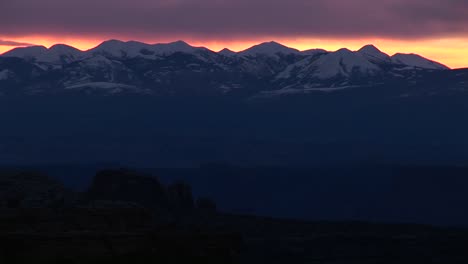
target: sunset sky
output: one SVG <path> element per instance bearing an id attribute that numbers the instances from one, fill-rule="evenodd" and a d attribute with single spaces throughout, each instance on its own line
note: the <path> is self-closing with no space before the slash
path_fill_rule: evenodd
<path id="1" fill-rule="evenodd" d="M 0 54 L 12 48 L 31 44 L 49 46 L 58 43 L 65 43 L 83 50 L 89 49 L 108 39 L 135 40 L 150 43 L 175 41 L 181 39 L 193 45 L 204 46 L 216 51 L 226 47 L 238 51 L 260 42 L 274 40 L 298 49 L 323 48 L 329 50 L 334 50 L 345 47 L 355 50 L 366 44 L 372 43 L 391 55 L 397 52 L 416 53 L 441 62 L 453 68 L 468 67 L 468 0 L 347 0 L 150 0 L 17 0 L 0 2 Z"/>

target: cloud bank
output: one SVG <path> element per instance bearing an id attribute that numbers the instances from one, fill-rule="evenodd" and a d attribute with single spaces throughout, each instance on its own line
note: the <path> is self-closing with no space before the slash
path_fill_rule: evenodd
<path id="1" fill-rule="evenodd" d="M 98 0 L 16 0 L 0 2 L 0 24 L 2 28 L 0 34 L 11 36 L 38 34 L 88 35 L 109 34 L 118 34 L 131 37 L 148 36 L 190 36 L 202 38 L 230 38 L 260 36 L 288 37 L 386 37 L 408 39 L 451 35 L 468 36 L 468 0 L 462 0 L 281 0 Z"/>
<path id="2" fill-rule="evenodd" d="M 21 42 L 12 41 L 8 40 L 4 40 L 0 39 L 0 46 L 10 46 L 14 47 L 27 46 L 31 46 L 35 44 L 33 44 Z"/>

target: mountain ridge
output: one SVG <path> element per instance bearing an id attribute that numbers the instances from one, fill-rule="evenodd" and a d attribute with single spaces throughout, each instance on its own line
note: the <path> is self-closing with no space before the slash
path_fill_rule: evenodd
<path id="1" fill-rule="evenodd" d="M 216 53 L 221 53 L 226 52 L 238 54 L 254 54 L 259 51 L 266 53 L 265 49 L 270 49 L 270 52 L 276 53 L 275 49 L 284 51 L 289 50 L 289 53 L 299 53 L 308 55 L 312 54 L 334 52 L 319 48 L 315 48 L 303 50 L 292 48 L 275 41 L 272 41 L 260 43 L 240 51 L 233 51 L 226 47 L 217 52 L 205 47 L 199 47 L 193 46 L 182 40 L 178 40 L 173 42 L 165 43 L 148 44 L 148 43 L 131 40 L 129 41 L 123 41 L 115 39 L 111 39 L 102 42 L 95 47 L 85 50 L 81 50 L 70 45 L 57 43 L 48 48 L 44 46 L 38 45 L 23 47 L 19 47 L 11 49 L 1 54 L 0 57 L 20 57 L 19 51 L 25 51 L 42 49 L 42 51 L 49 50 L 49 51 L 60 46 L 70 48 L 83 53 L 92 52 L 99 48 L 104 46 L 127 45 L 139 45 L 143 47 L 155 47 L 174 46 L 180 49 L 191 48 L 207 50 Z M 380 51 L 374 44 L 367 44 L 353 52 L 366 52 L 372 49 L 388 56 L 390 55 Z M 412 53 L 402 53 L 398 52 L 389 57 L 392 57 L 398 55 L 416 55 L 424 58 L 423 56 Z M 336 51 L 347 48 L 341 48 Z"/>
<path id="2" fill-rule="evenodd" d="M 238 53 L 227 49 L 216 52 L 204 47 L 195 47 L 183 41 L 159 44 L 149 44 L 133 41 L 108 40 L 89 50 L 82 51 L 68 45 L 58 44 L 49 48 L 38 46 L 15 49 L 0 55 L 0 94 L 61 94 L 65 93 L 106 94 L 110 95 L 131 93 L 140 94 L 167 95 L 218 95 L 241 94 L 251 96 L 262 94 L 288 91 L 292 89 L 306 92 L 323 90 L 334 91 L 350 87 L 380 86 L 390 84 L 404 87 L 425 84 L 433 71 L 448 71 L 453 77 L 455 89 L 465 89 L 466 82 L 452 70 L 444 65 L 416 54 L 406 54 L 400 53 L 390 56 L 371 44 L 367 45 L 356 51 L 343 48 L 336 51 L 326 51 L 322 49 L 314 49 L 303 51 L 291 48 L 274 41 L 261 43 Z"/>

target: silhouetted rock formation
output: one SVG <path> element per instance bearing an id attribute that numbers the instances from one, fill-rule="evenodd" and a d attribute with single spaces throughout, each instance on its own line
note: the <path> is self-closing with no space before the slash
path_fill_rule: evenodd
<path id="1" fill-rule="evenodd" d="M 132 171 L 120 169 L 122 170 L 109 170 L 98 172 L 94 178 L 93 182 L 86 195 L 86 197 L 91 203 L 104 205 L 106 200 L 109 206 L 112 206 L 111 203 L 124 203 L 128 206 L 132 204 L 150 209 L 165 210 L 169 207 L 169 202 L 166 189 L 156 178 L 147 175 L 143 175 Z"/>
<path id="2" fill-rule="evenodd" d="M 234 263 L 238 258 L 242 239 L 239 235 L 201 230 L 190 225 L 193 215 L 185 214 L 194 210 L 194 200 L 190 186 L 181 182 L 176 183 L 167 188 L 153 177 L 126 170 L 108 170 L 97 173 L 88 191 L 82 194 L 81 198 L 67 204 L 68 195 L 74 197 L 60 184 L 39 173 L 8 173 L 0 176 L 0 263 L 17 264 L 34 262 L 39 264 L 52 263 L 63 264 L 78 263 Z M 184 221 L 183 228 L 176 221 Z M 171 214 L 179 216 L 171 218 Z"/>
<path id="3" fill-rule="evenodd" d="M 190 185 L 180 181 L 165 187 L 157 178 L 128 170 L 121 169 L 119 170 L 109 170 L 98 172 L 85 196 L 86 206 L 96 208 L 146 208 L 152 210 L 161 220 L 175 214 L 179 216 L 192 212 L 195 208 L 194 199 Z"/>
<path id="4" fill-rule="evenodd" d="M 43 264 L 144 263 L 279 263 L 312 263 L 331 264 L 346 263 L 373 264 L 466 263 L 468 256 L 466 249 L 468 234 L 467 229 L 441 228 L 418 225 L 396 225 L 353 222 L 307 222 L 251 216 L 229 215 L 216 212 L 216 205 L 210 198 L 198 198 L 195 203 L 190 186 L 181 181 L 166 187 L 153 177 L 126 170 L 110 170 L 98 172 L 91 186 L 79 203 L 57 205 L 57 201 L 63 201 L 70 194 L 59 184 L 38 173 L 13 173 L 0 177 L 0 195 L 6 202 L 0 210 L 0 264 Z M 171 221 L 165 222 L 158 220 L 167 215 Z"/>
<path id="5" fill-rule="evenodd" d="M 216 204 L 212 199 L 204 197 L 201 197 L 197 199 L 196 204 L 196 208 L 202 212 L 209 213 L 215 213 L 217 212 L 217 208 Z"/>
<path id="6" fill-rule="evenodd" d="M 191 188 L 188 184 L 182 182 L 178 182 L 168 186 L 168 192 L 171 208 L 172 209 L 178 212 L 185 211 L 190 211 L 194 209 L 194 200 Z"/>
<path id="7" fill-rule="evenodd" d="M 0 174 L 0 208 L 51 208 L 62 207 L 73 204 L 75 196 L 71 192 L 66 190 L 62 184 L 46 176 L 36 172 L 23 172 L 19 173 L 10 172 Z"/>

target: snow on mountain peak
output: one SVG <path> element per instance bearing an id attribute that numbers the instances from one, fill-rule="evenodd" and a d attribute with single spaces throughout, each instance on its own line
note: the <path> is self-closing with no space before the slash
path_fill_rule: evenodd
<path id="1" fill-rule="evenodd" d="M 369 44 L 364 46 L 360 49 L 357 52 L 361 54 L 368 59 L 373 62 L 390 62 L 390 57 L 388 54 L 384 53 L 378 49 L 378 48 L 373 45 Z"/>
<path id="2" fill-rule="evenodd" d="M 176 52 L 180 52 L 191 53 L 197 50 L 203 50 L 206 48 L 201 48 L 193 47 L 183 41 L 179 41 L 168 43 L 163 43 L 151 45 L 149 44 L 133 41 L 124 42 L 116 40 L 110 40 L 105 42 L 104 42 L 95 48 L 88 51 L 92 54 L 100 54 L 119 58 L 122 57 L 132 57 L 155 58 L 155 56 L 164 55 L 168 55 L 172 54 Z"/>
<path id="3" fill-rule="evenodd" d="M 450 69 L 450 68 L 442 64 L 428 59 L 416 54 L 409 54 L 397 53 L 391 57 L 392 62 L 398 64 L 404 65 L 416 68 L 429 69 L 441 70 L 445 70 Z"/>
<path id="4" fill-rule="evenodd" d="M 115 57 L 133 57 L 139 55 L 140 51 L 146 48 L 150 47 L 150 45 L 144 43 L 133 41 L 124 42 L 119 40 L 109 40 L 105 41 L 96 47 L 92 49 L 87 51 L 87 53 L 105 55 Z"/>
<path id="5" fill-rule="evenodd" d="M 369 44 L 362 47 L 362 48 L 357 51 L 359 52 L 371 54 L 378 54 L 382 52 L 375 46 L 371 44 Z"/>
<path id="6" fill-rule="evenodd" d="M 275 55 L 279 53 L 286 54 L 299 54 L 300 52 L 296 49 L 290 48 L 279 43 L 272 41 L 270 42 L 266 42 L 253 46 L 252 47 L 240 52 L 241 55 L 245 55 L 248 56 L 261 54 L 266 55 Z"/>
<path id="7" fill-rule="evenodd" d="M 156 54 L 161 55 L 169 55 L 177 52 L 192 53 L 195 51 L 200 50 L 205 50 L 207 49 L 203 48 L 194 47 L 183 41 L 179 40 L 174 42 L 162 44 L 156 44 L 151 46 L 151 50 Z"/>
<path id="8" fill-rule="evenodd" d="M 223 49 L 217 53 L 225 56 L 235 56 L 237 53 L 227 48 L 225 48 Z"/>
<path id="9" fill-rule="evenodd" d="M 35 58 L 46 52 L 47 52 L 47 48 L 43 46 L 32 46 L 28 47 L 21 47 L 13 49 L 1 55 L 4 57 L 17 57 L 26 59 L 30 59 Z"/>
<path id="10" fill-rule="evenodd" d="M 352 54 L 354 53 L 350 50 L 346 48 L 342 48 L 334 52 L 336 54 L 340 54 L 344 55 L 348 54 Z"/>
<path id="11" fill-rule="evenodd" d="M 344 48 L 337 51 L 323 55 L 318 59 L 311 64 L 315 69 L 313 76 L 322 79 L 327 79 L 332 78 L 338 76 L 350 76 L 352 73 L 357 71 L 364 74 L 372 74 L 381 69 L 376 65 L 367 60 L 365 57 L 358 53 L 353 52 L 348 49 Z"/>
<path id="12" fill-rule="evenodd" d="M 71 46 L 64 44 L 55 44 L 49 48 L 49 51 L 67 52 L 80 52 L 79 50 Z"/>
<path id="13" fill-rule="evenodd" d="M 182 40 L 177 40 L 179 41 L 175 41 L 167 44 L 166 45 L 174 46 L 172 47 L 184 48 L 191 47 L 188 43 Z"/>
<path id="14" fill-rule="evenodd" d="M 18 57 L 26 59 L 33 59 L 38 62 L 43 62 L 48 63 L 59 64 L 63 62 L 70 62 L 80 57 L 82 51 L 70 46 L 62 44 L 57 44 L 48 49 L 43 46 L 34 46 L 14 49 L 2 55 L 2 56 L 7 57 Z"/>
<path id="15" fill-rule="evenodd" d="M 83 52 L 73 47 L 63 44 L 56 44 L 48 49 L 47 51 L 36 57 L 37 61 L 42 62 L 52 63 L 59 64 L 63 62 L 68 62 L 66 63 L 79 59 L 83 54 Z"/>
<path id="16" fill-rule="evenodd" d="M 347 76 L 354 72 L 358 72 L 371 74 L 379 69 L 382 64 L 392 65 L 397 67 L 402 66 L 424 69 L 450 69 L 444 65 L 415 54 L 404 54 L 398 53 L 391 57 L 381 51 L 373 45 L 367 45 L 354 52 L 348 49 L 341 49 L 331 53 L 321 49 L 313 49 L 300 52 L 296 49 L 288 47 L 273 41 L 258 44 L 238 53 L 226 49 L 220 50 L 217 54 L 228 56 L 248 56 L 265 55 L 281 60 L 280 54 L 293 54 L 311 56 L 310 64 L 317 69 L 313 74 L 318 78 L 330 78 L 338 75 Z M 179 52 L 195 54 L 199 58 L 203 60 L 209 60 L 214 56 L 218 56 L 213 52 L 199 52 L 211 50 L 201 47 L 194 47 L 181 40 L 170 43 L 152 45 L 135 41 L 122 41 L 113 39 L 103 42 L 95 48 L 83 52 L 73 47 L 62 44 L 55 45 L 48 49 L 42 46 L 36 46 L 16 48 L 3 54 L 2 57 L 18 57 L 44 63 L 55 64 L 61 64 L 93 57 L 100 55 L 111 59 L 133 58 L 138 57 L 148 59 L 155 59 Z M 293 64 L 291 68 L 297 67 Z"/>

